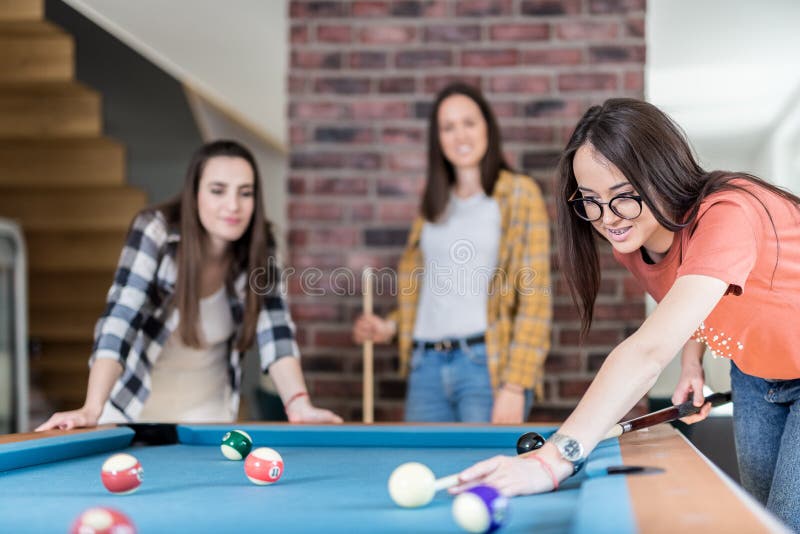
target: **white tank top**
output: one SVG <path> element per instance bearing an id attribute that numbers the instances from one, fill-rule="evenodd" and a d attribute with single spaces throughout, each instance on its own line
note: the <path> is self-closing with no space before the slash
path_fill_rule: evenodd
<path id="1" fill-rule="evenodd" d="M 151 371 L 151 392 L 140 413 L 139 422 L 179 422 L 183 423 L 228 422 L 235 421 L 236 415 L 233 410 L 228 372 L 228 342 L 235 328 L 227 298 L 227 293 L 224 285 L 219 291 L 200 300 L 200 321 L 202 336 L 206 344 L 205 348 L 200 349 L 184 346 L 177 329 L 171 336 L 163 348 Z"/>

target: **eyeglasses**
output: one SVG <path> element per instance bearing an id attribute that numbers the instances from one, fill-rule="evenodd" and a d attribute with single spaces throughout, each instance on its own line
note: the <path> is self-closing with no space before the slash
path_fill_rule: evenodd
<path id="1" fill-rule="evenodd" d="M 576 197 L 579 192 L 577 189 L 570 197 L 568 201 L 577 216 L 586 221 L 593 222 L 602 218 L 603 214 L 603 206 L 607 205 L 614 214 L 621 218 L 628 220 L 637 218 L 641 214 L 642 208 L 642 197 L 631 193 L 623 193 L 613 197 L 607 202 L 602 202 L 592 198 Z"/>

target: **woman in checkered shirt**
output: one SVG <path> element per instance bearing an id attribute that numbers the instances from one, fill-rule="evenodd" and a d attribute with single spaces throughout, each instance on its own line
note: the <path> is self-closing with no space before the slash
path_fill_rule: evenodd
<path id="1" fill-rule="evenodd" d="M 247 149 L 234 141 L 217 141 L 202 146 L 191 159 L 182 193 L 171 202 L 143 211 L 132 222 L 107 299 L 106 309 L 96 326 L 88 388 L 84 406 L 76 410 L 56 413 L 36 430 L 92 426 L 99 423 L 142 421 L 190 422 L 232 422 L 238 414 L 242 354 L 256 341 L 262 371 L 272 376 L 291 422 L 341 422 L 333 412 L 315 407 L 310 402 L 300 366 L 294 326 L 283 295 L 279 272 L 274 260 L 275 246 L 263 209 L 261 183 L 255 159 Z"/>

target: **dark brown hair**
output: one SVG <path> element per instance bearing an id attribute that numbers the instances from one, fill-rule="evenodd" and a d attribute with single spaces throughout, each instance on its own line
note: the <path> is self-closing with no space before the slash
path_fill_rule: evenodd
<path id="1" fill-rule="evenodd" d="M 582 338 L 588 333 L 592 320 L 594 303 L 600 286 L 600 269 L 594 231 L 591 224 L 574 216 L 567 200 L 578 189 L 572 163 L 576 152 L 583 144 L 589 144 L 626 177 L 663 227 L 675 232 L 694 223 L 701 203 L 709 194 L 725 190 L 738 190 L 750 195 L 762 205 L 772 222 L 772 218 L 763 202 L 751 190 L 731 181 L 737 179 L 745 180 L 799 205 L 800 198 L 750 174 L 719 171 L 707 172 L 698 164 L 682 131 L 667 115 L 651 104 L 635 99 L 618 98 L 590 108 L 578 122 L 559 161 L 556 177 L 557 236 L 560 268 L 566 279 L 573 299 L 578 306 L 582 324 Z"/>
<path id="2" fill-rule="evenodd" d="M 450 189 L 456 180 L 455 171 L 452 164 L 444 156 L 439 139 L 438 112 L 444 100 L 453 95 L 463 95 L 474 101 L 480 110 L 487 126 L 487 150 L 480 164 L 482 185 L 485 193 L 491 197 L 501 170 L 512 170 L 503 155 L 500 131 L 492 110 L 480 91 L 476 88 L 461 82 L 456 82 L 447 86 L 438 93 L 432 107 L 429 123 L 428 136 L 428 155 L 427 178 L 421 206 L 421 212 L 425 219 L 434 223 L 444 211 L 450 198 Z"/>
<path id="3" fill-rule="evenodd" d="M 182 191 L 176 198 L 155 208 L 164 214 L 170 227 L 178 229 L 181 236 L 177 254 L 177 280 L 173 303 L 180 315 L 179 333 L 186 346 L 201 348 L 204 342 L 198 330 L 201 268 L 204 258 L 204 249 L 207 233 L 199 219 L 197 199 L 200 179 L 208 161 L 215 157 L 229 157 L 245 159 L 253 171 L 254 210 L 249 225 L 241 237 L 230 245 L 231 258 L 230 269 L 226 277 L 226 286 L 231 292 L 235 278 L 243 272 L 249 273 L 262 272 L 266 274 L 265 282 L 272 286 L 277 277 L 274 259 L 275 245 L 269 222 L 265 216 L 263 207 L 260 176 L 256 162 L 250 151 L 239 143 L 229 140 L 219 140 L 202 145 L 192 157 L 187 170 Z M 261 298 L 248 283 L 244 285 L 246 294 L 241 328 L 236 347 L 240 351 L 248 350 L 255 336 Z"/>

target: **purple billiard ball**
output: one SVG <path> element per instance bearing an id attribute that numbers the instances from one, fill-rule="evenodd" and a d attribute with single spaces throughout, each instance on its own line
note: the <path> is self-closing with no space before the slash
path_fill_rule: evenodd
<path id="1" fill-rule="evenodd" d="M 465 531 L 475 533 L 490 533 L 496 531 L 506 522 L 508 515 L 508 499 L 500 494 L 494 487 L 484 485 L 480 485 L 469 489 L 457 496 L 453 503 L 452 512 L 454 520 Z"/>

